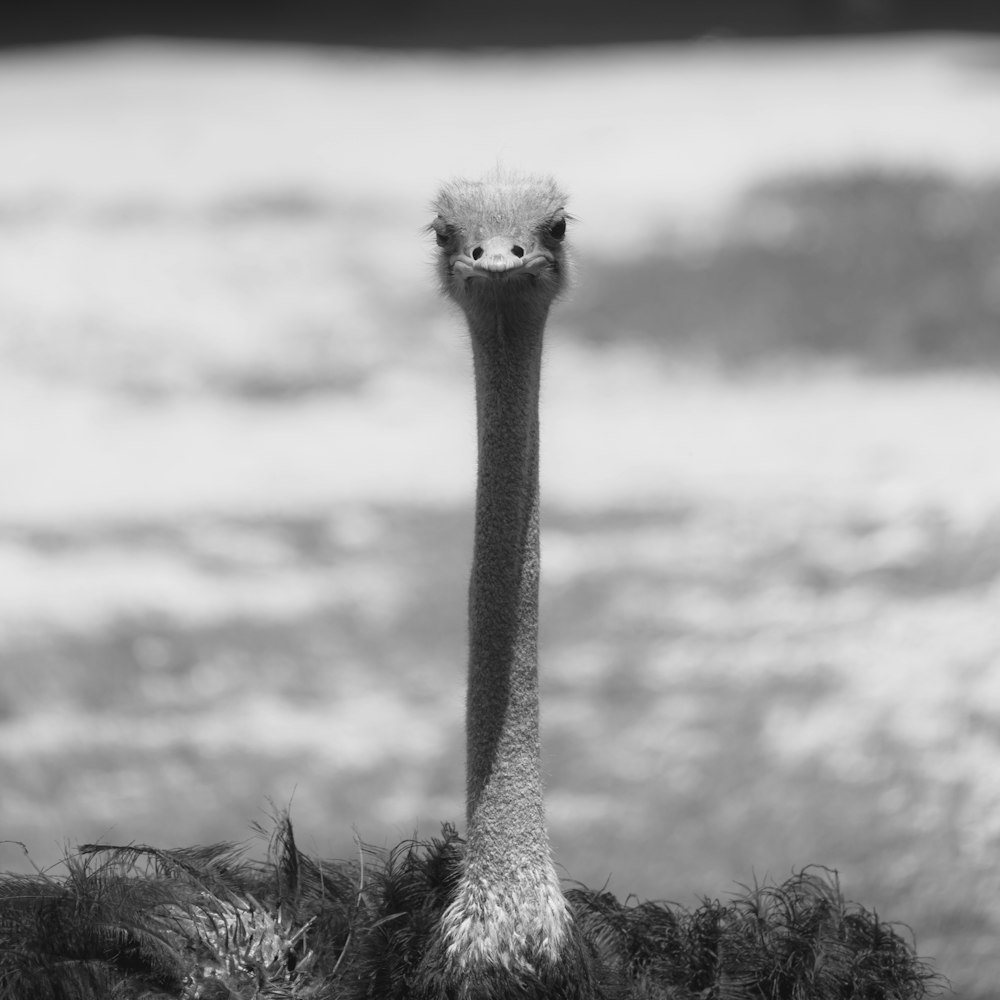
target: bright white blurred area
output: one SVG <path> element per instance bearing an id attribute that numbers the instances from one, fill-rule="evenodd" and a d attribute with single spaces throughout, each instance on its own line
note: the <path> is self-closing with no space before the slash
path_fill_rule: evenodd
<path id="1" fill-rule="evenodd" d="M 693 242 L 723 240 L 737 196 L 765 178 L 865 168 L 944 172 L 977 181 L 1000 174 L 1000 99 L 994 43 L 970 37 L 692 44 L 506 55 L 379 54 L 356 51 L 198 43 L 124 42 L 8 52 L 0 60 L 1 207 L 10 221 L 0 246 L 0 482 L 0 519 L 10 527 L 53 526 L 104 520 L 314 510 L 332 502 L 458 503 L 468 496 L 474 454 L 462 327 L 436 299 L 422 227 L 437 183 L 454 174 L 478 174 L 498 162 L 555 173 L 570 192 L 581 284 L 591 261 L 638 258 L 678 231 Z M 907 509 L 930 503 L 960 520 L 989 516 L 1000 500 L 1000 465 L 983 461 L 982 431 L 1000 426 L 994 379 L 923 376 L 902 386 L 833 371 L 805 384 L 796 372 L 738 386 L 629 347 L 578 348 L 557 317 L 546 375 L 545 495 L 566 506 L 648 504 L 677 493 L 832 499 Z M 0 565 L 0 620 L 8 630 L 23 617 L 80 621 L 71 593 L 96 613 L 105 592 L 110 610 L 170 573 L 151 562 L 125 587 L 115 557 L 102 569 L 17 552 Z M 219 391 L 264 372 L 301 379 L 319 364 L 351 390 L 267 402 Z M 247 237 L 224 214 L 273 203 L 279 210 Z M 376 296 L 396 306 L 399 327 L 380 327 Z M 307 217 L 313 204 L 336 206 L 335 224 Z M 419 340 L 406 327 L 407 311 L 420 314 Z"/>
<path id="2" fill-rule="evenodd" d="M 312 850 L 350 842 L 351 823 L 373 841 L 460 818 L 464 600 L 475 442 L 466 334 L 434 288 L 429 204 L 441 180 L 505 165 L 555 174 L 568 191 L 579 295 L 598 270 L 643 262 L 669 244 L 697 259 L 741 228 L 740 198 L 761 181 L 866 170 L 901 176 L 935 173 L 974 187 L 1000 179 L 1000 43 L 970 36 L 731 43 L 469 55 L 140 41 L 0 52 L 0 674 L 0 837 L 26 841 L 40 864 L 53 862 L 65 841 L 240 838 L 268 796 L 293 803 Z M 817 861 L 846 866 L 947 956 L 980 983 L 996 957 L 951 940 L 949 881 L 984 928 L 1000 927 L 994 856 L 1000 837 L 1000 378 L 986 365 L 898 372 L 837 363 L 725 369 L 629 338 L 583 339 L 569 304 L 553 311 L 543 393 L 544 673 L 552 834 L 572 875 L 599 885 L 613 867 L 616 890 L 679 897 L 697 875 L 726 881 Z M 832 791 L 826 819 L 774 809 L 726 801 L 704 821 L 705 759 L 741 764 L 742 684 L 753 688 L 761 760 Z M 869 806 L 914 837 L 898 854 L 869 830 Z M 684 848 L 729 842 L 713 865 L 684 865 Z M 690 827 L 634 833 L 690 807 Z M 17 847 L 0 845 L 0 869 L 24 864 Z M 837 830 L 839 794 L 848 796 L 853 819 Z"/>
<path id="3" fill-rule="evenodd" d="M 457 174 L 478 175 L 498 160 L 523 169 L 555 173 L 571 193 L 582 224 L 575 240 L 583 251 L 608 251 L 693 211 L 717 212 L 750 182 L 796 171 L 834 171 L 858 165 L 957 171 L 965 176 L 992 176 L 1000 165 L 1000 110 L 997 105 L 993 41 L 955 36 L 795 43 L 725 42 L 495 55 L 426 54 L 396 55 L 343 50 L 161 42 L 114 43 L 5 54 L 0 72 L 0 114 L 6 138 L 0 197 L 23 204 L 56 198 L 84 205 L 151 203 L 190 207 L 245 195 L 300 189 L 378 206 L 385 219 L 423 224 L 426 205 L 439 182 Z M 396 254 L 395 267 L 412 268 L 413 254 Z"/>
<path id="4" fill-rule="evenodd" d="M 496 162 L 553 172 L 570 192 L 582 283 L 590 260 L 639 257 L 678 229 L 694 240 L 717 240 L 737 196 L 764 179 L 863 168 L 944 172 L 970 180 L 1000 173 L 1000 99 L 994 43 L 967 37 L 837 41 L 721 43 L 503 55 L 391 55 L 334 50 L 149 41 L 7 52 L 0 61 L 0 125 L 4 139 L 0 202 L 9 221 L 0 251 L 2 422 L 11 432 L 0 438 L 0 516 L 15 522 L 270 506 L 406 495 L 453 501 L 466 489 L 471 451 L 464 383 L 437 387 L 431 407 L 425 382 L 466 363 L 460 324 L 436 300 L 421 229 L 438 182 L 454 174 L 479 174 Z M 796 377 L 747 390 L 728 407 L 697 374 L 644 364 L 635 351 L 577 351 L 570 333 L 552 340 L 546 397 L 551 410 L 549 489 L 587 503 L 582 477 L 597 441 L 608 475 L 588 479 L 602 502 L 660 493 L 688 474 L 793 480 L 804 475 L 814 490 L 867 479 L 878 458 L 919 479 L 914 488 L 951 491 L 950 503 L 991 504 L 1000 478 L 976 459 L 976 443 L 954 432 L 966 420 L 990 426 L 992 382 L 911 383 L 896 400 L 879 385 L 826 379 L 815 399 Z M 202 390 L 252 367 L 297 373 L 318 361 L 367 384 L 359 394 L 267 407 L 169 390 Z M 382 329 L 362 275 L 373 275 L 394 304 L 418 314 L 435 339 L 414 342 L 406 328 Z M 225 213 L 277 203 L 276 217 L 247 237 L 225 226 Z M 169 392 L 155 407 L 109 392 L 119 383 Z M 326 221 L 297 220 L 314 203 L 338 208 L 335 240 Z M 652 457 L 649 436 L 677 433 L 700 439 L 686 450 L 670 440 Z M 254 287 L 262 259 L 281 273 L 284 286 Z M 831 436 L 832 463 L 809 442 Z M 189 231 L 208 212 L 219 232 Z M 727 445 L 733 433 L 754 444 L 754 451 Z M 100 228 L 125 230 L 113 239 L 95 239 Z M 969 490 L 961 480 L 975 473 L 985 479 Z M 415 474 L 433 458 L 434 476 Z"/>

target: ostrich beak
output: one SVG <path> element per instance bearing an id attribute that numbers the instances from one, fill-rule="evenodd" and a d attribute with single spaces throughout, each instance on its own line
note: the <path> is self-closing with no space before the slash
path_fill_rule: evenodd
<path id="1" fill-rule="evenodd" d="M 480 242 L 468 253 L 458 254 L 453 261 L 453 268 L 456 274 L 466 279 L 479 278 L 491 279 L 536 274 L 552 262 L 551 254 L 532 246 L 529 250 L 513 236 L 490 237 Z"/>

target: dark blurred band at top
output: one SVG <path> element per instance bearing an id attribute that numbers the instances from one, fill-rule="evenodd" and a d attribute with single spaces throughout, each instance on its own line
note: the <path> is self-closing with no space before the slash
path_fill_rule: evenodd
<path id="1" fill-rule="evenodd" d="M 154 2 L 115 5 L 96 3 L 62 4 L 44 0 L 40 3 L 17 5 L 0 20 L 0 47 L 135 36 L 222 39 L 404 48 L 447 48 L 575 45 L 721 37 L 775 37 L 927 31 L 1000 31 L 1000 4 L 983 0 L 776 0 L 701 0 L 697 3 L 656 0 L 525 0 L 512 4 L 482 3 L 455 4 L 454 0 L 384 0 L 378 3 L 347 3 L 336 0 L 292 0 L 279 4 Z"/>

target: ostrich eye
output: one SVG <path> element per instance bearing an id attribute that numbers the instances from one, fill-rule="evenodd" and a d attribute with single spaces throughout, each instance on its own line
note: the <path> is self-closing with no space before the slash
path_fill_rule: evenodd
<path id="1" fill-rule="evenodd" d="M 443 222 L 443 220 L 438 219 L 434 225 L 436 236 L 436 242 L 438 246 L 443 248 L 447 246 L 454 235 L 454 227 Z"/>
<path id="2" fill-rule="evenodd" d="M 561 240 L 564 238 L 566 231 L 566 222 L 565 218 L 560 218 L 551 224 L 549 231 L 551 237 L 557 240 Z"/>

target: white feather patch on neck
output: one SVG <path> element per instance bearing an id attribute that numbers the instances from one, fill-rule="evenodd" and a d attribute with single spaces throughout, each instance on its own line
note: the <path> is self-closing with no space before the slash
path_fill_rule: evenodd
<path id="1" fill-rule="evenodd" d="M 541 964 L 556 962 L 567 936 L 571 915 L 552 866 L 540 883 L 535 872 L 520 883 L 501 885 L 464 876 L 456 898 L 443 913 L 441 927 L 447 958 L 457 970 L 502 967 L 513 972 L 531 972 Z"/>

